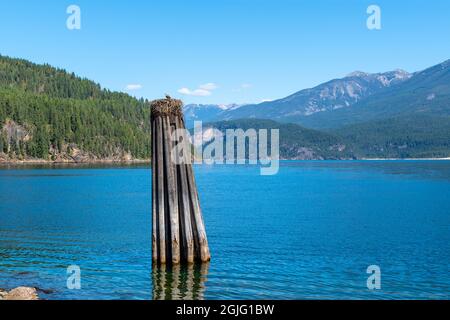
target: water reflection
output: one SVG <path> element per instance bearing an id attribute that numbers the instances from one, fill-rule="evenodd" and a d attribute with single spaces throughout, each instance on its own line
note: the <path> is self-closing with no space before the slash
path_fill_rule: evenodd
<path id="1" fill-rule="evenodd" d="M 200 300 L 204 299 L 205 287 L 209 267 L 209 263 L 204 263 L 199 265 L 175 266 L 154 266 L 152 273 L 153 289 L 153 300 Z"/>

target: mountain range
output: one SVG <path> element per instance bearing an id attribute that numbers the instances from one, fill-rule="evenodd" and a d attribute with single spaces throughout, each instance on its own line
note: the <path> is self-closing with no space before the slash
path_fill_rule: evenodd
<path id="1" fill-rule="evenodd" d="M 419 72 L 411 73 L 401 70 L 373 74 L 361 72 L 354 72 L 341 79 L 335 79 L 309 89 L 305 89 L 281 99 L 255 104 L 246 105 L 231 109 L 216 109 L 215 114 L 211 113 L 204 121 L 213 121 L 232 120 L 245 118 L 264 119 L 270 119 L 280 122 L 296 123 L 309 128 L 320 129 L 337 128 L 346 125 L 374 120 L 387 119 L 394 116 L 411 115 L 416 113 L 441 116 L 449 114 L 450 108 L 448 104 L 450 93 L 450 60 Z M 190 118 L 195 115 L 191 113 L 186 117 Z M 197 119 L 203 119 L 199 115 Z"/>
<path id="2" fill-rule="evenodd" d="M 422 71 L 411 73 L 400 70 L 372 74 L 361 72 L 354 72 L 341 79 L 335 79 L 312 88 L 299 91 L 285 98 L 252 105 L 188 105 L 184 107 L 185 120 L 189 127 L 195 119 L 207 122 L 204 127 L 215 127 L 222 130 L 230 128 L 280 129 L 280 156 L 285 159 L 350 159 L 373 158 L 450 158 L 450 60 Z M 108 91 L 94 82 L 48 65 L 39 65 L 25 60 L 0 56 L 0 162 L 41 160 L 63 162 L 149 160 L 151 144 L 150 112 L 149 101 L 132 97 L 124 93 Z"/>
<path id="3" fill-rule="evenodd" d="M 272 101 L 269 101 L 254 105 L 247 105 L 235 110 L 226 110 L 219 115 L 221 120 L 227 120 L 243 118 L 265 118 L 283 122 L 299 122 L 304 118 L 320 113 L 328 113 L 336 110 L 349 108 L 368 97 L 382 91 L 386 88 L 396 85 L 410 78 L 410 73 L 400 70 L 390 72 L 377 74 L 369 74 L 361 72 L 355 72 L 344 78 L 340 79 L 335 79 L 310 89 L 302 90 L 284 98 Z"/>
<path id="4" fill-rule="evenodd" d="M 276 120 L 278 124 L 270 123 L 272 127 L 279 126 L 283 145 L 281 153 L 285 158 L 303 159 L 315 158 L 319 159 L 348 158 L 419 158 L 450 157 L 450 60 L 413 74 L 402 70 L 372 74 L 361 72 L 354 72 L 341 79 L 335 79 L 310 89 L 301 90 L 285 98 L 253 105 L 243 105 L 238 108 L 220 110 L 213 116 L 207 118 L 208 126 L 222 128 L 239 126 L 243 128 L 250 128 L 249 124 L 257 127 L 259 122 L 268 125 L 265 119 Z M 319 142 L 311 137 L 322 137 L 325 132 L 328 136 L 327 143 Z M 309 137 L 308 143 L 298 137 Z"/>
<path id="5" fill-rule="evenodd" d="M 212 121 L 220 117 L 220 114 L 226 111 L 231 111 L 237 109 L 242 105 L 236 104 L 189 104 L 184 106 L 183 110 L 185 121 L 187 127 L 193 127 L 194 121 L 199 120 L 206 122 Z"/>

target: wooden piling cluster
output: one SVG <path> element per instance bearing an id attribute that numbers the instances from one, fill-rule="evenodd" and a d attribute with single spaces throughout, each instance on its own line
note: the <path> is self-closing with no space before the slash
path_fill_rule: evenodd
<path id="1" fill-rule="evenodd" d="M 171 153 L 177 141 L 172 141 L 172 133 L 177 129 L 185 129 L 182 111 L 182 101 L 170 98 L 167 95 L 166 99 L 156 100 L 151 103 L 152 145 L 152 253 L 153 263 L 175 265 L 181 263 L 206 262 L 210 260 L 210 253 L 195 180 L 192 163 L 177 164 L 172 160 Z"/>

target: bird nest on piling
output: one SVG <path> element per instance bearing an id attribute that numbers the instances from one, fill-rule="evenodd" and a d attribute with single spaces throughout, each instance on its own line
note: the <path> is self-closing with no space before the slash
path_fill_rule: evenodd
<path id="1" fill-rule="evenodd" d="M 177 99 L 173 99 L 169 96 L 165 96 L 167 97 L 164 99 L 160 99 L 152 101 L 150 105 L 151 109 L 152 117 L 155 117 L 159 115 L 167 115 L 182 116 L 182 105 L 183 105 L 182 101 Z"/>

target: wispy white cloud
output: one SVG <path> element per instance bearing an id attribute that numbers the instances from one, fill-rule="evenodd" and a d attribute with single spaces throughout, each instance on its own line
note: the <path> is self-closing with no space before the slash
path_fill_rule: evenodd
<path id="1" fill-rule="evenodd" d="M 209 96 L 211 95 L 213 90 L 217 89 L 219 87 L 214 83 L 207 83 L 201 85 L 196 89 L 192 90 L 188 88 L 184 87 L 178 90 L 178 93 L 185 95 L 196 96 Z"/>
<path id="2" fill-rule="evenodd" d="M 177 91 L 180 93 L 180 94 L 194 96 L 210 96 L 211 94 L 211 92 L 207 90 L 201 89 L 189 90 L 191 89 L 186 88 L 182 88 Z"/>
<path id="3" fill-rule="evenodd" d="M 129 84 L 126 86 L 126 90 L 129 91 L 139 90 L 142 89 L 142 85 L 140 84 Z"/>
<path id="4" fill-rule="evenodd" d="M 242 84 L 237 88 L 231 90 L 234 92 L 241 92 L 251 88 L 252 86 L 252 84 L 248 83 L 244 83 Z"/>
<path id="5" fill-rule="evenodd" d="M 207 83 L 205 84 L 201 85 L 200 84 L 199 89 L 210 91 L 217 89 L 219 87 L 214 83 Z"/>

